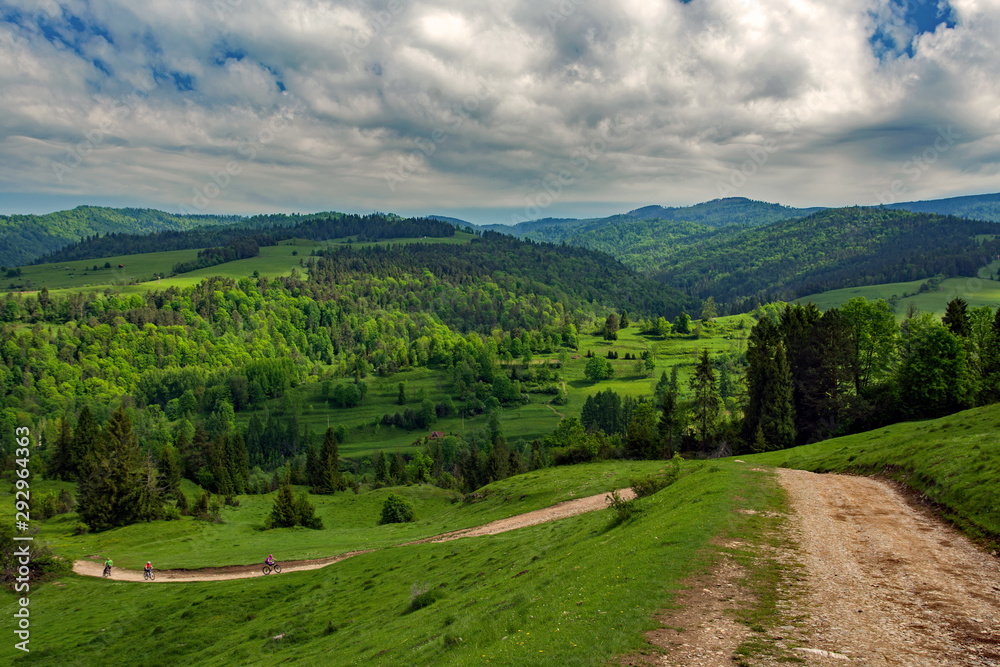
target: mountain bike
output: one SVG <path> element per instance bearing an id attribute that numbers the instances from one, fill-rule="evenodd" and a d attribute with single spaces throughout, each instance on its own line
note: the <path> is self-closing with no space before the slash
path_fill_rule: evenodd
<path id="1" fill-rule="evenodd" d="M 265 565 L 263 568 L 263 575 L 269 575 L 272 571 L 272 570 L 276 573 L 281 573 L 281 566 L 277 563 L 275 563 L 271 566 Z"/>
<path id="2" fill-rule="evenodd" d="M 144 579 L 149 580 L 153 580 L 155 579 L 155 575 L 153 569 L 145 570 L 144 568 Z"/>
<path id="3" fill-rule="evenodd" d="M 103 576 L 106 577 L 110 577 L 111 571 L 111 567 L 106 565 L 104 568 L 103 572 Z"/>

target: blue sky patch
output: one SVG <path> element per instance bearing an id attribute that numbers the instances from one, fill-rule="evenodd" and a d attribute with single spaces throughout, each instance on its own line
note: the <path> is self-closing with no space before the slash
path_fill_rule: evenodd
<path id="1" fill-rule="evenodd" d="M 947 0 L 890 0 L 889 11 L 873 16 L 878 20 L 875 29 L 869 40 L 875 55 L 882 59 L 891 56 L 905 54 L 910 57 L 914 56 L 913 41 L 919 35 L 934 32 L 939 25 L 944 24 L 946 28 L 954 28 L 956 24 L 952 18 L 952 9 Z"/>

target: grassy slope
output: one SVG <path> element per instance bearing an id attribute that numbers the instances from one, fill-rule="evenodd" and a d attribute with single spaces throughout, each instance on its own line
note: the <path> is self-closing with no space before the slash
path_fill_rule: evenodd
<path id="1" fill-rule="evenodd" d="M 996 272 L 1000 263 L 995 262 L 980 271 L 980 278 L 953 278 L 942 281 L 938 290 L 916 293 L 924 280 L 840 289 L 807 296 L 796 300 L 802 303 L 813 302 L 823 310 L 840 306 L 855 297 L 864 297 L 870 300 L 881 298 L 888 300 L 893 295 L 913 294 L 913 296 L 899 299 L 895 311 L 898 318 L 904 317 L 911 302 L 919 311 L 941 315 L 945 313 L 948 302 L 957 297 L 965 299 L 971 307 L 987 306 L 994 309 L 1000 306 L 1000 282 L 984 278 L 990 273 Z"/>
<path id="2" fill-rule="evenodd" d="M 344 241 L 316 242 L 302 239 L 282 241 L 280 245 L 262 247 L 258 257 L 230 262 L 160 280 L 151 279 L 154 274 L 169 274 L 176 263 L 196 259 L 198 249 L 182 250 L 24 266 L 20 278 L 2 278 L 0 284 L 3 289 L 34 291 L 46 285 L 53 295 L 65 295 L 78 291 L 103 290 L 110 287 L 126 293 L 144 293 L 150 290 L 192 286 L 208 277 L 217 276 L 240 278 L 250 275 L 256 270 L 263 276 L 286 276 L 315 250 L 341 245 Z M 444 238 L 394 239 L 373 243 L 354 243 L 351 247 L 363 247 L 396 243 L 436 243 L 459 244 L 468 242 L 473 235 L 463 232 L 456 232 L 455 236 Z M 112 269 L 102 269 L 105 262 L 111 263 Z M 135 279 L 141 282 L 137 285 L 126 284 Z M 96 271 L 89 270 L 96 266 L 101 267 Z M 117 267 L 123 263 L 123 270 Z"/>
<path id="3" fill-rule="evenodd" d="M 71 535 L 79 517 L 74 513 L 59 515 L 41 523 L 40 535 L 59 553 L 73 558 L 110 556 L 124 568 L 139 568 L 149 558 L 161 569 L 253 564 L 272 551 L 280 560 L 297 560 L 330 556 L 358 549 L 380 548 L 464 528 L 481 525 L 502 518 L 546 507 L 565 500 L 588 496 L 627 486 L 631 476 L 650 473 L 662 468 L 662 462 L 616 461 L 541 470 L 494 483 L 487 499 L 469 504 L 456 502 L 461 495 L 425 484 L 327 496 L 309 496 L 326 528 L 320 532 L 300 528 L 265 531 L 261 528 L 273 505 L 276 493 L 260 496 L 239 496 L 240 507 L 222 509 L 222 525 L 187 519 L 140 524 L 83 536 Z M 406 497 L 414 504 L 418 520 L 411 524 L 376 526 L 383 502 L 390 491 Z M 57 493 L 64 487 L 76 494 L 76 484 L 38 480 L 31 482 L 34 495 Z M 0 520 L 13 521 L 13 494 L 0 495 Z M 193 503 L 197 487 L 186 480 L 183 487 Z"/>
<path id="4" fill-rule="evenodd" d="M 765 508 L 776 492 L 768 477 L 731 462 L 686 464 L 684 477 L 676 484 L 640 502 L 646 511 L 630 523 L 611 528 L 609 512 L 598 512 L 498 535 L 437 544 L 394 548 L 360 556 L 320 570 L 242 581 L 145 586 L 72 576 L 62 577 L 61 586 L 46 583 L 32 592 L 32 654 L 13 663 L 76 665 L 103 664 L 290 664 L 457 665 L 480 664 L 525 665 L 604 665 L 614 655 L 644 647 L 643 632 L 657 625 L 652 617 L 686 575 L 705 566 L 710 558 L 709 539 L 754 518 L 732 511 L 738 507 Z M 435 604 L 415 612 L 407 610 L 414 586 L 428 586 L 444 594 Z M 542 476 L 576 475 L 575 467 L 545 471 Z M 13 612 L 9 600 L 0 613 Z"/>
<path id="5" fill-rule="evenodd" d="M 884 475 L 902 482 L 941 506 L 943 514 L 973 537 L 1000 541 L 1000 497 L 997 493 L 997 481 L 1000 477 L 1000 405 L 992 405 L 958 413 L 941 419 L 898 424 L 875 431 L 838 438 L 792 449 L 748 457 L 747 461 L 824 472 L 832 471 Z"/>

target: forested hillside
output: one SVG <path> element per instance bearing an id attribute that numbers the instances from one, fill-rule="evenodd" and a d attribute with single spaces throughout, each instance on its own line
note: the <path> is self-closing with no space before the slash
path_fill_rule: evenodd
<path id="1" fill-rule="evenodd" d="M 1000 222 L 1000 193 L 991 194 L 974 195 L 934 200 L 906 202 L 887 205 L 887 208 L 906 210 L 916 212 L 934 213 L 944 215 L 952 215 L 971 219 Z"/>
<path id="2" fill-rule="evenodd" d="M 80 206 L 72 210 L 55 212 L 45 215 L 0 215 L 0 264 L 9 267 L 22 266 L 86 237 L 111 233 L 130 234 L 144 234 L 166 230 L 185 230 L 197 227 L 236 223 L 244 219 L 240 216 L 174 215 L 159 210 L 130 208 L 118 209 L 90 206 Z"/>
<path id="3" fill-rule="evenodd" d="M 792 299 L 804 295 L 843 287 L 915 280 L 941 274 L 948 276 L 975 276 L 978 269 L 1000 255 L 1000 242 L 994 238 L 1000 227 L 994 223 L 972 221 L 960 218 L 876 208 L 851 208 L 826 210 L 803 219 L 785 221 L 764 227 L 724 229 L 709 237 L 677 246 L 652 276 L 701 299 L 712 295 L 717 301 L 728 303 L 735 313 L 762 302 Z M 988 235 L 990 240 L 976 239 L 977 235 Z"/>
<path id="4" fill-rule="evenodd" d="M 94 259 L 112 256 L 201 248 L 229 246 L 239 242 L 252 242 L 260 246 L 274 245 L 283 240 L 298 238 L 318 241 L 351 237 L 361 241 L 428 236 L 433 237 L 449 237 L 455 235 L 455 227 L 445 222 L 426 219 L 405 219 L 391 215 L 375 214 L 364 216 L 336 213 L 323 213 L 304 216 L 269 215 L 252 217 L 234 225 L 211 229 L 200 229 L 182 232 L 168 231 L 146 234 L 115 233 L 87 238 L 39 259 L 36 263 Z"/>

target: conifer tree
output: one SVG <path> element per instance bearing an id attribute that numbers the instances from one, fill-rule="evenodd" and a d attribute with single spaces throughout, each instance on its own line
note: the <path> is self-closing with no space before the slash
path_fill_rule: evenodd
<path id="1" fill-rule="evenodd" d="M 968 314 L 968 304 L 964 299 L 957 297 L 948 303 L 946 313 L 941 320 L 949 329 L 954 334 L 963 338 L 968 338 L 971 332 L 971 329 Z"/>
<path id="2" fill-rule="evenodd" d="M 395 484 L 402 485 L 407 483 L 407 479 L 405 467 L 405 462 L 401 453 L 397 450 L 394 454 L 391 464 L 390 471 L 391 478 Z"/>
<path id="3" fill-rule="evenodd" d="M 282 482 L 277 495 L 269 517 L 269 526 L 273 528 L 286 527 L 292 527 L 296 525 L 298 517 L 298 511 L 289 479 L 287 475 Z"/>
<path id="4" fill-rule="evenodd" d="M 318 457 L 318 482 L 313 490 L 318 494 L 332 494 L 339 490 L 343 490 L 344 486 L 339 469 L 339 449 L 333 427 L 328 427 L 324 437 L 324 441 Z"/>
<path id="5" fill-rule="evenodd" d="M 99 445 L 101 434 L 100 426 L 93 417 L 88 405 L 81 412 L 77 422 L 77 426 L 73 434 L 71 450 L 72 454 L 70 464 L 70 469 L 78 479 L 83 472 L 87 460 L 93 456 Z"/>
<path id="6" fill-rule="evenodd" d="M 88 456 L 79 480 L 78 511 L 82 519 L 95 531 L 156 518 L 162 514 L 162 499 L 157 492 L 156 473 L 149 457 L 143 458 L 130 418 L 123 408 L 119 407 L 105 425 L 103 440 L 92 455 Z"/>
<path id="7" fill-rule="evenodd" d="M 702 451 L 706 450 L 714 428 L 714 424 L 719 411 L 719 405 L 720 401 L 716 385 L 715 373 L 710 361 L 707 348 L 702 350 L 695 372 L 690 381 L 691 388 L 694 392 L 694 409 L 700 428 Z"/>
<path id="8" fill-rule="evenodd" d="M 49 478 L 67 480 L 75 479 L 75 472 L 73 464 L 73 449 L 72 432 L 67 418 L 63 416 L 61 420 L 59 435 L 52 458 L 48 462 L 46 473 Z"/>
<path id="9" fill-rule="evenodd" d="M 303 491 L 299 494 L 295 504 L 296 522 L 303 527 L 314 529 L 323 529 L 322 518 L 315 516 L 315 507 L 309 502 L 307 493 Z"/>
<path id="10" fill-rule="evenodd" d="M 487 460 L 487 475 L 490 482 L 505 479 L 508 475 L 509 455 L 505 439 L 499 435 L 494 441 Z"/>
<path id="11" fill-rule="evenodd" d="M 660 395 L 660 417 L 658 423 L 658 427 L 661 452 L 661 458 L 666 459 L 672 458 L 676 445 L 679 441 L 681 421 L 677 404 L 677 396 L 673 390 L 668 389 Z"/>
<path id="12" fill-rule="evenodd" d="M 246 493 L 249 485 L 249 458 L 243 435 L 237 430 L 229 439 L 227 451 L 229 458 L 228 467 L 234 493 L 238 495 Z"/>
<path id="13" fill-rule="evenodd" d="M 164 447 L 161 453 L 159 469 L 164 487 L 165 492 L 169 495 L 174 496 L 178 492 L 181 478 L 180 471 L 176 458 L 175 449 L 167 443 Z"/>
<path id="14" fill-rule="evenodd" d="M 389 465 L 382 450 L 378 450 L 376 453 L 373 467 L 376 480 L 381 483 L 385 483 L 388 481 L 389 473 Z"/>

